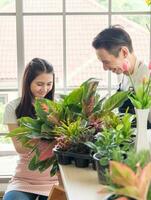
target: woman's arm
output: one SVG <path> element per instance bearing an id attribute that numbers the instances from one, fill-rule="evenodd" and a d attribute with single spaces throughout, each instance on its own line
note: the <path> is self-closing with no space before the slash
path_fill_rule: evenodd
<path id="1" fill-rule="evenodd" d="M 30 152 L 31 150 L 27 148 L 23 147 L 23 146 L 19 140 L 18 140 L 14 137 L 12 138 L 13 144 L 14 146 L 16 151 L 21 154 L 24 154 Z M 10 132 L 11 131 L 18 127 L 18 125 L 16 124 L 8 124 L 8 128 Z"/>

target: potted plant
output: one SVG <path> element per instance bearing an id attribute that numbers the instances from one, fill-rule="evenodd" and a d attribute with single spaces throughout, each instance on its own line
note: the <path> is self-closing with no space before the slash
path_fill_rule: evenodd
<path id="1" fill-rule="evenodd" d="M 57 162 L 55 154 L 52 154 L 49 146 L 51 146 L 53 140 L 53 145 L 57 147 L 56 149 L 61 149 L 60 144 L 66 143 L 66 148 L 63 149 L 63 153 L 68 152 L 72 149 L 81 149 L 81 145 L 83 146 L 86 141 L 91 138 L 91 142 L 95 134 L 99 132 L 102 128 L 103 117 L 119 106 L 127 97 L 128 92 L 119 92 L 110 97 L 106 100 L 105 98 L 101 99 L 100 98 L 97 92 L 97 88 L 99 81 L 93 78 L 91 78 L 81 84 L 79 88 L 75 89 L 70 93 L 59 100 L 54 102 L 46 99 L 37 99 L 35 102 L 36 120 L 29 117 L 23 117 L 18 120 L 20 126 L 16 129 L 9 133 L 8 136 L 12 137 L 16 137 L 22 142 L 24 146 L 29 147 L 34 154 L 32 159 L 29 164 L 29 168 L 33 170 L 38 169 L 42 171 L 54 164 L 52 168 L 51 174 L 54 175 L 58 169 Z M 46 147 L 41 149 L 41 142 L 42 141 Z"/>
<path id="2" fill-rule="evenodd" d="M 110 161 L 110 167 L 108 175 L 107 173 L 108 178 L 107 181 L 108 179 L 107 185 L 102 187 L 103 188 L 99 191 L 102 193 L 109 193 L 109 191 L 112 195 L 106 200 L 111 200 L 115 199 L 118 200 L 122 199 L 129 200 L 150 200 L 151 198 L 151 168 L 150 155 L 149 151 L 141 151 L 137 153 L 133 151 L 129 153 L 127 158 L 125 162 Z"/>
<path id="3" fill-rule="evenodd" d="M 85 143 L 91 148 L 94 153 L 93 157 L 95 161 L 98 174 L 99 182 L 105 185 L 106 181 L 105 173 L 109 166 L 109 161 L 112 160 L 121 161 L 126 158 L 127 153 L 130 149 L 134 147 L 133 133 L 134 131 L 131 127 L 131 121 L 133 120 L 134 116 L 130 115 L 132 114 L 127 113 L 123 116 L 116 115 L 112 113 L 111 112 L 111 116 L 105 116 L 104 122 L 105 126 L 102 131 L 95 136 L 96 140 L 95 142 L 91 142 L 89 141 Z M 112 117 L 112 121 L 110 121 L 111 119 Z"/>
<path id="4" fill-rule="evenodd" d="M 89 127 L 86 120 L 82 120 L 81 118 L 78 118 L 77 121 L 66 124 L 63 123 L 62 126 L 58 127 L 55 128 L 54 131 L 61 136 L 56 138 L 57 143 L 54 150 L 55 154 L 57 155 L 58 161 L 61 164 L 70 164 L 72 160 L 74 161 L 76 166 L 79 167 L 88 167 L 89 164 L 91 160 L 89 147 L 85 145 L 85 142 L 88 141 L 92 141 L 94 140 L 94 136 L 95 130 L 90 128 Z"/>

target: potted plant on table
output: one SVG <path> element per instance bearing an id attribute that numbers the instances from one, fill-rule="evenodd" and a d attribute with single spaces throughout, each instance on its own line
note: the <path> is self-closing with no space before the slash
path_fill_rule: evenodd
<path id="1" fill-rule="evenodd" d="M 102 129 L 102 124 L 103 116 L 107 115 L 112 110 L 120 105 L 126 98 L 128 93 L 124 92 L 117 93 L 105 100 L 105 98 L 101 99 L 100 98 L 97 92 L 97 87 L 99 82 L 97 79 L 91 78 L 83 83 L 79 88 L 75 89 L 70 93 L 62 98 L 57 102 L 52 101 L 44 99 L 37 99 L 35 102 L 36 120 L 29 117 L 23 117 L 17 121 L 19 121 L 19 127 L 8 134 L 8 136 L 13 137 L 17 137 L 21 141 L 24 146 L 31 148 L 31 152 L 33 153 L 33 157 L 29 164 L 29 168 L 33 170 L 40 169 L 38 170 L 43 171 L 47 168 L 53 165 L 51 172 L 52 175 L 54 175 L 58 169 L 56 157 L 54 153 L 52 153 L 52 145 L 57 149 L 62 148 L 64 154 L 72 150 L 73 151 L 81 149 L 85 151 L 86 148 L 81 148 L 87 140 L 92 141 L 96 133 Z"/>
<path id="2" fill-rule="evenodd" d="M 59 164 L 69 164 L 73 161 L 75 162 L 75 166 L 80 167 L 88 167 L 88 166 L 91 161 L 90 153 L 90 149 L 85 144 L 86 141 L 93 141 L 94 139 L 95 128 L 89 128 L 88 123 L 86 120 L 79 118 L 78 117 L 77 121 L 69 123 L 68 125 L 63 123 L 61 127 L 56 127 L 54 131 L 58 134 L 62 135 L 61 136 L 56 138 L 57 143 L 55 147 L 54 151 L 57 157 Z"/>
<path id="3" fill-rule="evenodd" d="M 110 114 L 112 115 L 105 116 L 104 121 L 104 126 L 105 126 L 102 131 L 95 136 L 95 142 L 91 142 L 89 141 L 85 143 L 91 148 L 94 153 L 93 157 L 95 161 L 98 174 L 99 181 L 102 185 L 106 183 L 106 178 L 105 174 L 108 169 L 109 165 L 109 161 L 112 160 L 121 161 L 125 159 L 128 151 L 133 148 L 134 148 L 134 142 L 133 134 L 134 130 L 131 127 L 131 122 L 133 121 L 134 117 L 134 116 L 128 113 L 127 112 L 124 116 L 120 116 L 113 113 Z"/>
<path id="4" fill-rule="evenodd" d="M 110 161 L 110 167 L 108 175 L 107 173 L 108 179 L 106 180 L 108 180 L 107 184 L 101 188 L 100 193 L 111 193 L 110 198 L 109 196 L 106 200 L 136 200 L 150 200 L 151 198 L 151 168 L 150 155 L 149 151 L 141 151 L 137 153 L 133 151 L 129 152 L 128 156 L 125 162 Z"/>

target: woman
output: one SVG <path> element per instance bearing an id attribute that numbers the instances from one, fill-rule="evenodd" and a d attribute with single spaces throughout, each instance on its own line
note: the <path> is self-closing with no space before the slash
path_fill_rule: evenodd
<path id="1" fill-rule="evenodd" d="M 4 114 L 4 123 L 8 125 L 9 132 L 18 127 L 17 119 L 24 116 L 28 116 L 34 118 L 35 118 L 35 114 L 34 105 L 35 98 L 46 98 L 54 101 L 55 80 L 53 66 L 46 61 L 39 58 L 35 58 L 30 61 L 25 70 L 23 78 L 22 95 L 20 98 L 14 100 L 7 104 Z M 50 168 L 42 173 L 38 171 L 30 171 L 28 168 L 28 163 L 31 158 L 30 150 L 23 147 L 19 141 L 13 138 L 13 143 L 17 152 L 19 155 L 19 160 L 17 164 L 16 171 L 9 184 L 6 192 L 4 196 L 3 200 L 35 200 L 38 196 L 40 200 L 46 200 L 48 196 L 52 186 L 58 184 L 57 177 L 50 177 Z"/>

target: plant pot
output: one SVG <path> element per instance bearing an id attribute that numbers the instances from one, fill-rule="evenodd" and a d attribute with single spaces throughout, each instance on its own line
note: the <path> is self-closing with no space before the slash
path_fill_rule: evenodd
<path id="1" fill-rule="evenodd" d="M 101 154 L 97 153 L 96 152 L 93 156 L 93 158 L 95 161 L 96 168 L 98 176 L 99 183 L 104 185 L 105 183 L 106 185 L 106 180 L 105 173 L 106 171 L 109 167 L 109 165 L 103 166 L 99 163 L 101 162 L 99 162 L 102 156 Z"/>
<path id="2" fill-rule="evenodd" d="M 107 196 L 107 198 L 106 196 L 104 200 L 116 200 L 117 199 L 117 195 L 111 194 Z"/>
<path id="3" fill-rule="evenodd" d="M 67 165 L 71 164 L 72 161 L 72 157 L 67 154 L 67 152 L 58 150 L 57 149 L 53 149 L 54 152 L 56 156 L 58 163 L 63 165 Z"/>
<path id="4" fill-rule="evenodd" d="M 76 167 L 83 168 L 88 167 L 91 162 L 91 160 L 92 160 L 90 155 L 88 154 L 77 153 L 69 152 L 69 155 L 72 156 Z"/>
<path id="5" fill-rule="evenodd" d="M 120 198 L 120 197 L 117 196 L 118 196 L 113 194 L 113 195 L 108 195 L 107 197 L 106 196 L 104 200 L 117 200 L 118 198 Z M 128 200 L 134 200 L 134 199 L 128 198 Z M 124 199 L 123 200 L 125 200 L 125 198 L 123 197 Z M 121 197 L 121 198 L 123 198 Z"/>
<path id="6" fill-rule="evenodd" d="M 84 168 L 89 166 L 89 160 L 87 159 L 82 159 L 84 158 L 80 159 L 82 158 L 77 158 L 73 159 L 75 160 L 75 166 L 80 168 Z"/>
<path id="7" fill-rule="evenodd" d="M 53 150 L 57 158 L 59 164 L 67 165 L 72 163 L 73 160 L 74 162 L 76 167 L 84 168 L 89 166 L 89 165 L 92 161 L 92 157 L 88 154 L 76 153 L 68 151 L 63 151 L 56 149 Z"/>

